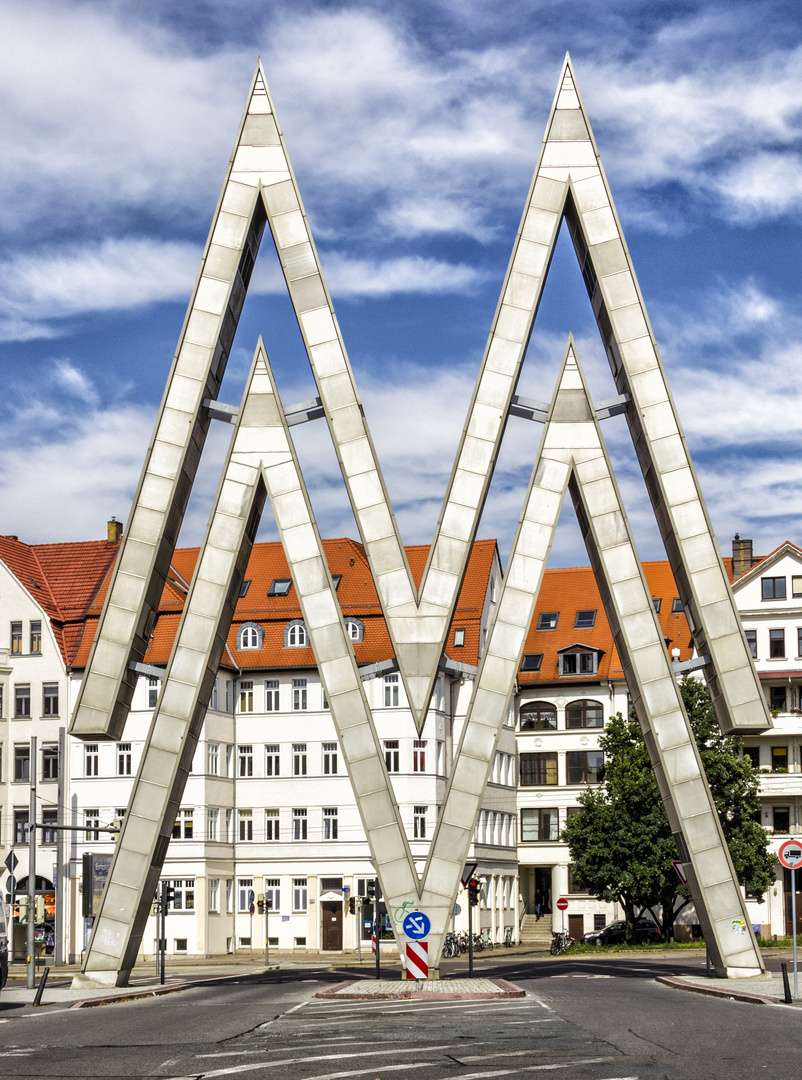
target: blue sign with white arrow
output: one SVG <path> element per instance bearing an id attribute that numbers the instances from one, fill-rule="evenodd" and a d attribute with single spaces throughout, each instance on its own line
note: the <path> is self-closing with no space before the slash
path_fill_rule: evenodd
<path id="1" fill-rule="evenodd" d="M 428 916 L 419 911 L 414 911 L 407 914 L 402 924 L 405 935 L 414 940 L 420 940 L 425 938 L 429 935 L 431 927 L 431 922 Z"/>

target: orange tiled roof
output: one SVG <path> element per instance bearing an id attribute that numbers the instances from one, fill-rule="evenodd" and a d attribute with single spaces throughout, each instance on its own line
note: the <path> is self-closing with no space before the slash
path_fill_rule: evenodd
<path id="1" fill-rule="evenodd" d="M 28 545 L 19 541 L 16 537 L 0 536 L 0 558 L 41 606 L 48 617 L 65 663 L 70 665 L 83 635 L 84 620 L 97 595 L 100 585 L 113 563 L 119 548 L 119 542 L 111 543 L 105 540 L 54 544 Z"/>
<path id="2" fill-rule="evenodd" d="M 587 567 L 546 570 L 534 617 L 527 636 L 524 654 L 543 654 L 540 672 L 519 671 L 519 685 L 603 681 L 623 678 L 623 668 L 615 646 L 592 569 Z M 678 594 L 669 563 L 665 561 L 643 563 L 643 567 L 652 598 L 662 600 L 658 617 L 664 635 L 671 649 L 679 648 L 681 661 L 692 656 L 691 637 L 684 612 L 672 612 L 673 601 Z M 575 644 L 581 644 L 601 651 L 596 675 L 559 676 L 558 652 Z M 595 610 L 597 615 L 592 629 L 575 629 L 576 614 L 581 610 Z M 555 630 L 537 631 L 539 615 L 558 611 L 559 619 Z"/>

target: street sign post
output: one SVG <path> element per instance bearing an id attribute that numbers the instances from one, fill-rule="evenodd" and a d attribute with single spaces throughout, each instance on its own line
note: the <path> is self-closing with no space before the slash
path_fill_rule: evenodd
<path id="1" fill-rule="evenodd" d="M 428 916 L 419 911 L 414 911 L 407 914 L 403 922 L 403 930 L 406 935 L 414 940 L 421 940 L 428 937 L 431 927 L 431 922 Z"/>
<path id="2" fill-rule="evenodd" d="M 556 902 L 557 909 L 562 913 L 561 928 L 563 931 L 565 928 L 565 912 L 569 906 L 567 898 L 561 897 Z"/>
<path id="3" fill-rule="evenodd" d="M 796 885 L 796 869 L 802 865 L 802 843 L 797 840 L 787 840 L 780 846 L 778 856 L 780 863 L 791 872 L 791 919 L 793 944 L 794 998 L 798 998 L 798 971 L 797 938 Z"/>

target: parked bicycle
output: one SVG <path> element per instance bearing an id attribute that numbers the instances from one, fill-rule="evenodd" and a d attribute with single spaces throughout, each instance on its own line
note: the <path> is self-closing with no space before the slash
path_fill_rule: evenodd
<path id="1" fill-rule="evenodd" d="M 512 928 L 507 928 L 505 936 L 504 945 L 506 947 L 510 947 L 513 945 L 512 932 Z"/>
<path id="2" fill-rule="evenodd" d="M 570 948 L 573 944 L 575 939 L 571 936 L 567 930 L 552 931 L 552 941 L 550 949 L 551 955 L 557 955 Z"/>
<path id="3" fill-rule="evenodd" d="M 444 939 L 442 950 L 442 958 L 453 958 L 459 956 L 462 950 L 458 936 L 452 932 L 448 932 Z"/>
<path id="4" fill-rule="evenodd" d="M 479 945 L 479 949 L 486 948 L 491 950 L 495 947 L 489 932 L 487 931 L 478 935 L 480 944 Z"/>

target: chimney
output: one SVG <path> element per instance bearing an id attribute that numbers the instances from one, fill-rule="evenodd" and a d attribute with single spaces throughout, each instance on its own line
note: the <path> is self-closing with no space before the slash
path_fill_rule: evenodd
<path id="1" fill-rule="evenodd" d="M 113 515 L 107 524 L 107 539 L 109 543 L 117 543 L 123 535 L 123 523 L 117 521 Z"/>
<path id="2" fill-rule="evenodd" d="M 737 578 L 751 569 L 753 564 L 753 541 L 750 539 L 740 539 L 739 534 L 735 534 L 732 545 L 732 562 L 733 576 Z"/>

